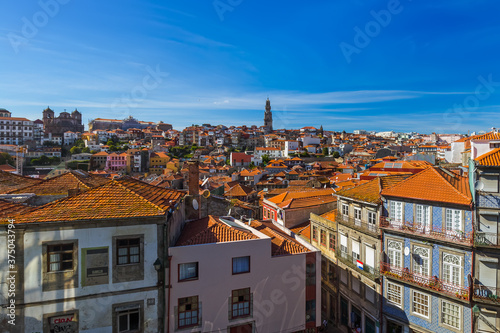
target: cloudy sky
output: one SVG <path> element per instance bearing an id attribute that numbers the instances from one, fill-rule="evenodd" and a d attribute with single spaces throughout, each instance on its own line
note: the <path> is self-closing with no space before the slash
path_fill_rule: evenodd
<path id="1" fill-rule="evenodd" d="M 47 106 L 59 112 L 77 109 L 83 113 L 85 123 L 94 118 L 124 118 L 131 115 L 141 120 L 171 122 L 177 130 L 192 124 L 262 125 L 265 100 L 270 96 L 275 128 L 294 128 L 323 125 L 325 129 L 351 131 L 355 129 L 433 132 L 465 132 L 500 127 L 500 19 L 500 2 L 484 0 L 465 1 L 461 0 L 342 1 L 334 0 L 296 1 L 226 0 L 114 1 L 41 0 L 4 2 L 0 14 L 0 106 L 12 111 L 14 115 L 36 119 Z"/>

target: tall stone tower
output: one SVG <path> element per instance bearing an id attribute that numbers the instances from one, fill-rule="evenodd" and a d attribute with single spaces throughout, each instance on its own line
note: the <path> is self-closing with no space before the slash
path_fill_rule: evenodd
<path id="1" fill-rule="evenodd" d="M 273 130 L 272 118 L 272 114 L 271 110 L 270 101 L 268 97 L 266 101 L 264 120 L 264 129 L 266 133 L 271 133 Z"/>

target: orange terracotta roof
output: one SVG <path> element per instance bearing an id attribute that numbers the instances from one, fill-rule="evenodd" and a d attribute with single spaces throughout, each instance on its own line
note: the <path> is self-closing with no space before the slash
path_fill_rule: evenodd
<path id="1" fill-rule="evenodd" d="M 43 182 L 43 180 L 26 177 L 11 173 L 10 172 L 0 171 L 0 194 L 6 194 L 14 191 L 20 189 L 28 187 Z"/>
<path id="2" fill-rule="evenodd" d="M 500 148 L 497 148 L 476 158 L 475 160 L 478 165 L 487 166 L 500 166 Z"/>
<path id="3" fill-rule="evenodd" d="M 382 190 L 381 195 L 386 196 L 405 198 L 464 205 L 470 205 L 472 198 L 467 177 L 463 177 L 438 167 L 432 167 L 414 175 L 399 183 L 392 187 Z"/>
<path id="4" fill-rule="evenodd" d="M 232 227 L 221 221 L 219 217 L 209 215 L 208 217 L 187 223 L 184 227 L 180 236 L 176 243 L 176 246 L 181 246 L 205 244 L 226 242 L 241 241 L 245 240 L 258 239 L 256 235 L 247 230 Z"/>
<path id="5" fill-rule="evenodd" d="M 311 197 L 293 198 L 285 201 L 281 203 L 277 204 L 280 208 L 285 209 L 297 209 L 309 207 L 312 207 L 337 201 L 337 198 L 330 195 L 323 195 L 325 196 Z"/>
<path id="6" fill-rule="evenodd" d="M 314 197 L 324 196 L 329 195 L 333 197 L 334 190 L 330 188 L 326 188 L 328 189 L 316 189 L 313 191 L 302 191 L 298 192 L 288 191 L 271 198 L 267 199 L 273 203 L 278 204 L 282 203 L 291 199 L 301 198 Z"/>
<path id="7" fill-rule="evenodd" d="M 45 222 L 68 221 L 109 219 L 122 218 L 163 216 L 186 194 L 182 192 L 158 187 L 127 177 L 111 181 L 103 185 L 75 196 L 69 197 L 41 206 L 29 213 L 16 216 L 16 223 L 30 223 Z"/>
<path id="8" fill-rule="evenodd" d="M 310 250 L 305 247 L 292 237 L 288 235 L 281 230 L 270 222 L 266 222 L 252 221 L 250 226 L 255 229 L 270 237 L 272 245 L 271 246 L 271 255 L 276 256 L 296 254 L 310 252 Z"/>
<path id="9" fill-rule="evenodd" d="M 331 221 L 335 221 L 337 213 L 337 210 L 335 209 L 320 215 L 320 216 Z"/>
<path id="10" fill-rule="evenodd" d="M 307 221 L 294 227 L 290 229 L 294 234 L 299 235 L 307 239 L 308 240 L 310 240 L 310 221 Z"/>
<path id="11" fill-rule="evenodd" d="M 34 209 L 33 207 L 30 207 L 22 204 L 9 202 L 5 200 L 1 199 L 0 200 L 0 218 L 8 218 L 19 214 L 22 213 L 28 212 Z"/>
<path id="12" fill-rule="evenodd" d="M 11 192 L 12 194 L 27 193 L 33 193 L 37 195 L 55 195 L 68 194 L 68 191 L 74 189 L 79 189 L 83 191 L 102 185 L 108 182 L 108 179 L 78 170 L 79 171 L 70 171 L 46 180 L 44 182 L 37 184 Z"/>
<path id="13" fill-rule="evenodd" d="M 16 168 L 8 164 L 2 164 L 4 165 L 0 165 L 0 169 L 1 171 L 10 172 L 15 172 L 16 170 Z"/>
<path id="14" fill-rule="evenodd" d="M 380 177 L 370 180 L 366 183 L 361 184 L 352 188 L 344 190 L 337 192 L 337 195 L 350 198 L 372 203 L 379 204 L 380 202 L 380 194 L 381 190 L 388 188 L 395 185 L 400 182 L 410 177 L 411 173 L 407 175 L 399 175 Z"/>
<path id="15" fill-rule="evenodd" d="M 471 140 L 500 140 L 500 133 L 490 132 L 487 133 L 479 135 L 474 135 L 476 136 L 471 137 Z"/>
<path id="16" fill-rule="evenodd" d="M 235 197 L 245 197 L 252 194 L 256 193 L 253 189 L 247 186 L 240 184 L 235 184 L 237 185 L 233 186 L 228 190 L 224 193 L 224 196 Z"/>

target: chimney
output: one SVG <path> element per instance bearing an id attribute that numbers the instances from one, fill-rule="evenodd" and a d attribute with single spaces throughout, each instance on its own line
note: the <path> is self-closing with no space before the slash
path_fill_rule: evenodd
<path id="1" fill-rule="evenodd" d="M 188 195 L 199 195 L 199 162 L 195 160 L 191 160 L 187 162 L 188 164 Z"/>

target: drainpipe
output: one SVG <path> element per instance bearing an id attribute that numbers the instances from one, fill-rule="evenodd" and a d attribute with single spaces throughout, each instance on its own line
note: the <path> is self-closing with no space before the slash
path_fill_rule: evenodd
<path id="1" fill-rule="evenodd" d="M 167 305 L 167 333 L 171 332 L 170 331 L 170 308 L 171 282 L 171 256 L 168 256 L 168 265 L 169 269 L 168 278 L 168 296 Z"/>
<path id="2" fill-rule="evenodd" d="M 474 224 L 475 220 L 474 207 L 472 202 L 471 206 L 472 214 L 471 220 L 472 226 L 472 237 L 471 266 L 471 276 L 469 290 L 469 303 L 471 306 L 471 333 L 474 333 L 474 327 L 476 323 L 475 324 L 474 318 L 474 314 L 472 310 L 472 299 L 473 295 L 472 294 L 474 290 L 473 288 L 475 279 L 475 255 L 474 251 L 475 233 L 475 226 Z"/>

